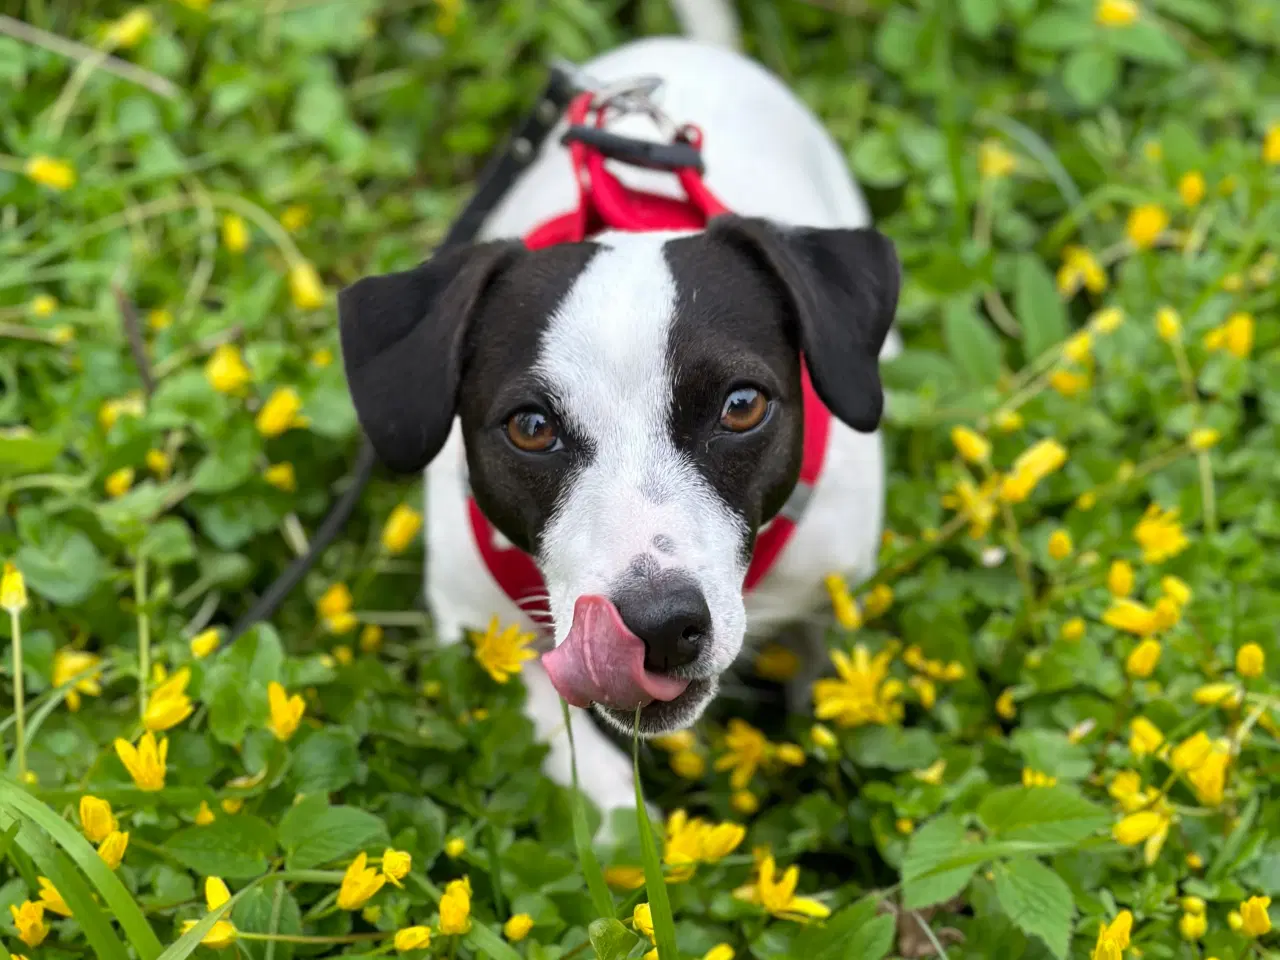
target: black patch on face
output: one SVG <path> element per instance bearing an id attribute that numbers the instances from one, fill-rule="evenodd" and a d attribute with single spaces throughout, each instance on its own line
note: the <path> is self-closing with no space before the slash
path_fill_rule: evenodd
<path id="1" fill-rule="evenodd" d="M 732 246 L 705 233 L 668 242 L 665 255 L 676 282 L 677 301 L 668 350 L 674 381 L 670 428 L 676 445 L 687 455 L 726 504 L 745 521 L 750 533 L 744 546 L 744 560 L 749 558 L 757 530 L 780 510 L 798 479 L 803 450 L 803 410 L 799 348 L 786 300 L 775 277 L 767 269 Z M 741 434 L 728 431 L 719 423 L 727 394 L 744 386 L 763 391 L 771 404 L 762 424 Z"/>
<path id="2" fill-rule="evenodd" d="M 591 460 L 592 450 L 587 438 L 572 436 L 546 386 L 530 370 L 537 359 L 542 335 L 571 287 L 600 248 L 594 243 L 564 244 L 523 254 L 493 282 L 478 307 L 465 342 L 458 410 L 463 429 L 471 487 L 480 509 L 500 532 L 522 550 L 536 555 L 542 532 L 573 473 Z M 531 406 L 555 418 L 566 449 L 547 453 L 525 453 L 515 448 L 506 437 L 506 422 L 512 413 Z"/>

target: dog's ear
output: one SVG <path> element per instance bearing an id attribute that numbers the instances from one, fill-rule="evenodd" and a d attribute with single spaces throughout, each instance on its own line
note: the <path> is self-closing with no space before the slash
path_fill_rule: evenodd
<path id="1" fill-rule="evenodd" d="M 341 347 L 348 384 L 360 424 L 381 460 L 394 471 L 409 473 L 423 469 L 444 445 L 452 428 L 465 338 L 474 311 L 488 286 L 524 247 L 517 241 L 497 241 L 451 249 L 408 271 L 364 278 L 339 292 L 338 301 Z"/>
<path id="2" fill-rule="evenodd" d="M 873 228 L 798 228 L 781 226 L 761 219 L 724 215 L 712 221 L 710 232 L 744 250 L 777 277 L 788 298 L 796 319 L 798 338 L 816 391 L 833 415 L 854 429 L 867 433 L 877 429 L 884 409 L 878 357 L 895 315 L 900 285 L 900 265 L 892 242 Z"/>

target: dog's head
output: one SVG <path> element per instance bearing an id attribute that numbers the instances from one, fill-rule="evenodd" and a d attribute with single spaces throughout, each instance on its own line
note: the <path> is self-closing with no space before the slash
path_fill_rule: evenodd
<path id="1" fill-rule="evenodd" d="M 543 659 L 557 690 L 573 704 L 596 703 L 602 715 L 626 730 L 640 704 L 644 733 L 662 733 L 690 724 L 701 713 L 742 646 L 746 624 L 741 588 L 758 529 L 780 510 L 797 481 L 803 448 L 801 352 L 817 393 L 835 416 L 860 432 L 876 430 L 884 405 L 877 358 L 896 309 L 899 266 L 891 242 L 872 229 L 796 229 L 725 215 L 702 233 L 617 235 L 529 252 L 519 241 L 494 241 L 446 251 L 411 271 L 361 280 L 342 292 L 339 303 L 344 362 L 359 421 L 384 463 L 403 472 L 419 471 L 442 449 L 456 415 L 461 418 L 472 491 L 482 511 L 501 533 L 536 559 L 547 585 L 557 647 Z"/>

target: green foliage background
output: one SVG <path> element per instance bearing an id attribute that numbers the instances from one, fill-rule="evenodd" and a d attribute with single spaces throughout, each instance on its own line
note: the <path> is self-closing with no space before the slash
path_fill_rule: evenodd
<path id="1" fill-rule="evenodd" d="M 668 888 L 681 957 L 730 943 L 742 957 L 880 957 L 936 948 L 920 930 L 942 931 L 950 958 L 1089 956 L 1099 926 L 1124 906 L 1135 913 L 1134 943 L 1148 959 L 1270 955 L 1231 927 L 1230 913 L 1251 894 L 1280 895 L 1276 683 L 1234 673 L 1235 651 L 1252 641 L 1278 664 L 1280 352 L 1274 248 L 1280 221 L 1280 166 L 1265 161 L 1264 138 L 1280 118 L 1280 1 L 1150 0 L 1131 26 L 1098 25 L 1093 3 L 1074 0 L 743 0 L 748 50 L 794 85 L 837 137 L 905 266 L 900 322 L 909 350 L 886 371 L 891 474 L 884 570 L 895 604 L 854 637 L 833 631 L 833 646 L 885 648 L 891 637 L 965 669 L 929 709 L 908 693 L 904 723 L 839 730 L 837 748 L 815 746 L 808 717 L 783 717 L 768 691 L 723 704 L 698 730 L 698 754 L 721 757 L 725 718 L 737 714 L 808 753 L 800 769 L 767 766 L 749 783 L 761 809 L 745 817 L 723 771 L 679 778 L 659 750 L 643 750 L 649 798 L 750 828 L 738 852 Z M 29 957 L 153 956 L 204 910 L 202 878 L 219 874 L 241 895 L 230 913 L 240 931 L 296 938 L 238 942 L 256 960 L 388 952 L 388 938 L 341 939 L 433 922 L 441 886 L 466 872 L 474 886 L 475 929 L 459 942 L 437 935 L 432 955 L 547 958 L 644 953 L 630 933 L 599 929 L 574 836 L 572 794 L 543 779 L 519 684 L 495 685 L 461 645 L 437 650 L 419 603 L 421 556 L 380 552 L 379 531 L 395 504 L 419 505 L 419 486 L 378 478 L 348 529 L 272 622 L 202 661 L 187 646 L 202 627 L 229 624 L 281 570 L 344 486 L 357 435 L 338 362 L 334 309 L 297 308 L 286 275 L 299 256 L 314 264 L 329 289 L 420 261 L 441 237 L 479 165 L 541 86 L 549 57 L 583 60 L 630 37 L 676 29 L 665 1 L 156 0 L 148 32 L 115 54 L 173 86 L 157 93 L 0 30 L 0 485 L 0 555 L 23 571 L 33 601 L 23 615 L 30 783 L 20 783 L 10 708 L 0 711 L 9 775 L 1 786 L 0 943 L 20 950 L 7 907 L 36 897 L 38 873 L 83 907 Z M 966 474 L 947 435 L 959 423 L 989 433 L 998 470 L 1037 439 L 1054 437 L 1068 449 L 1068 463 L 974 540 L 941 499 Z M 170 733 L 168 786 L 158 795 L 136 790 L 110 745 L 137 736 L 139 629 L 145 620 L 154 663 L 191 666 L 196 715 Z M 1138 567 L 1138 598 L 1154 604 L 1164 575 L 1178 575 L 1194 593 L 1149 679 L 1125 675 L 1133 637 L 1104 624 L 1107 567 L 1120 558 Z M 1207 807 L 1157 760 L 1128 750 L 1128 723 L 1143 714 L 1175 741 L 1200 730 L 1235 744 L 1224 801 Z M 770 919 L 730 894 L 752 875 L 752 848 L 767 846 L 837 913 L 825 928 Z M 1167 791 L 1178 819 L 1153 865 L 1108 832 L 1120 813 L 1106 787 L 1122 768 Z M 379 894 L 377 920 L 327 906 L 350 856 L 390 844 L 413 853 L 411 880 Z M 19 19 L 93 48 L 129 4 L 29 0 Z M 109 799 L 131 832 L 124 865 L 106 872 L 74 827 L 84 792 Z M 1191 546 L 1163 564 L 1143 564 L 1131 531 L 1151 502 L 1178 509 Z M 315 604 L 332 583 L 350 584 L 358 618 L 387 631 L 377 652 L 323 629 Z M 103 656 L 102 690 L 72 713 L 53 683 L 55 652 L 70 648 Z M 115 290 L 137 306 L 156 389 L 139 413 L 103 419 L 103 407 L 142 389 Z M 307 721 L 287 745 L 267 733 L 266 686 L 273 679 L 307 694 Z M 297 389 L 309 425 L 266 440 L 253 426 L 259 405 L 278 386 Z M 253 374 L 245 397 L 217 393 L 202 368 L 221 342 L 238 344 Z M 1109 273 L 1104 291 L 1060 290 L 1055 281 L 1067 244 L 1086 246 Z M 1087 364 L 1064 362 L 1061 343 L 1107 306 L 1128 317 L 1115 333 L 1094 336 Z M 1206 347 L 1203 336 L 1240 311 L 1256 319 L 1256 339 L 1244 357 Z M 1135 251 L 1125 235 L 1132 208 L 1159 204 L 1172 222 L 1155 248 Z M 72 164 L 75 186 L 55 192 L 23 173 L 37 154 Z M 1178 935 L 1181 896 L 1205 898 L 1209 930 L 1198 945 Z M 1213 680 L 1244 689 L 1233 709 L 1196 704 L 1193 691 Z M 232 253 L 219 236 L 228 212 L 248 223 L 249 248 Z M 536 919 L 529 939 L 505 946 L 499 927 L 515 911 Z M 1177 350 L 1157 334 L 1152 318 L 1167 304 L 1182 317 Z M 635 824 L 622 823 L 613 865 L 640 863 Z M 983 176 L 983 143 L 1013 155 L 1013 170 Z M 132 491 L 112 499 L 103 482 L 122 467 L 137 471 Z M 1197 456 L 1185 443 L 1193 428 L 1218 430 L 1219 445 Z M 272 488 L 262 470 L 293 463 L 297 491 Z M 1063 369 L 1090 380 L 1068 397 L 1049 379 Z M 1047 540 L 1059 528 L 1072 536 L 1071 556 L 1052 558 Z M 1177 187 L 1193 171 L 1208 189 L 1193 205 Z M 993 414 L 1016 406 L 1025 424 L 995 432 Z M 171 476 L 147 471 L 151 449 L 172 454 Z M 1055 787 L 1021 787 L 1024 768 L 1057 778 Z M 7 622 L 0 694 L 13 686 Z M 622 921 L 643 893 L 613 892 Z M 308 222 L 289 233 L 278 221 L 300 205 Z M 945 759 L 941 785 L 912 776 Z M 192 825 L 201 800 L 218 814 L 212 825 Z M 1063 642 L 1063 625 L 1083 619 L 1083 639 Z M 468 849 L 455 860 L 441 851 L 456 836 Z"/>

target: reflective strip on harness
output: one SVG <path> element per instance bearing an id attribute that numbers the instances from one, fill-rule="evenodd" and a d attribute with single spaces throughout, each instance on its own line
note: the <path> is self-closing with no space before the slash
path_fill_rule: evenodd
<path id="1" fill-rule="evenodd" d="M 563 243 L 579 242 L 606 229 L 635 232 L 702 229 L 712 217 L 730 212 L 704 185 L 701 175 L 693 167 L 674 170 L 687 197 L 683 201 L 625 187 L 608 169 L 600 152 L 577 140 L 568 145 L 579 193 L 578 207 L 537 227 L 524 237 L 525 245 L 532 250 Z M 791 537 L 821 473 L 830 434 L 831 415 L 814 390 L 807 366 L 801 363 L 804 416 L 804 442 L 801 468 L 796 488 L 778 515 L 760 529 L 743 585 L 745 592 L 754 588 L 773 567 Z M 488 570 L 505 593 L 528 614 L 548 613 L 545 585 L 533 559 L 496 532 L 472 497 L 468 496 L 468 514 L 475 542 Z M 570 124 L 584 124 L 592 110 L 593 95 L 585 92 L 574 99 L 566 113 Z M 696 148 L 701 148 L 701 133 L 687 124 L 678 134 Z M 603 127 L 604 111 L 596 111 L 595 126 Z"/>

